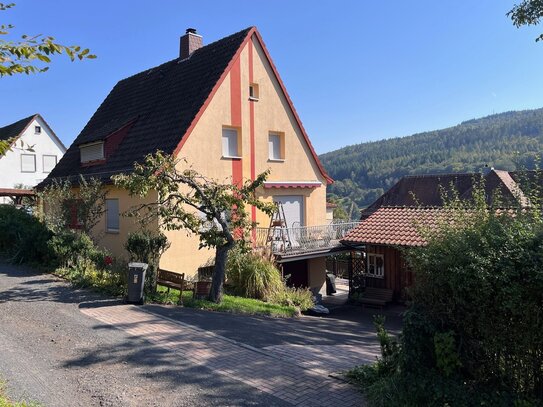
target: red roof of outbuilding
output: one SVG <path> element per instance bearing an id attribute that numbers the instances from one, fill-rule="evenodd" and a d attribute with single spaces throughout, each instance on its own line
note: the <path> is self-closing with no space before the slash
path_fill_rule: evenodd
<path id="1" fill-rule="evenodd" d="M 351 230 L 343 240 L 345 243 L 390 245 L 407 246 L 423 246 L 428 242 L 420 235 L 419 227 L 430 228 L 437 226 L 445 212 L 443 208 L 429 207 L 380 207 L 368 217 L 359 224 L 355 229 Z"/>

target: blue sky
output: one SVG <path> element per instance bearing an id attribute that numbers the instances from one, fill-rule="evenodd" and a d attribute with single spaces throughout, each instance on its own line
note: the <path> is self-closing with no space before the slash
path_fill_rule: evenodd
<path id="1" fill-rule="evenodd" d="M 533 40 L 543 27 L 516 29 L 505 15 L 516 0 L 341 1 L 249 0 L 214 1 L 208 0 L 189 1 L 159 0 L 153 2 L 136 0 L 84 1 L 65 0 L 45 1 L 16 0 L 17 6 L 12 10 L 0 13 L 0 22 L 15 24 L 14 35 L 46 33 L 55 36 L 59 42 L 79 44 L 90 48 L 99 58 L 79 63 L 56 59 L 46 74 L 0 78 L 0 127 L 36 112 L 41 113 L 67 145 L 71 143 L 118 80 L 177 57 L 179 37 L 187 27 L 197 27 L 206 44 L 251 25 L 258 27 L 318 153 L 365 141 L 409 135 L 417 132 L 447 127 L 468 119 L 505 111 L 543 107 L 543 44 Z"/>

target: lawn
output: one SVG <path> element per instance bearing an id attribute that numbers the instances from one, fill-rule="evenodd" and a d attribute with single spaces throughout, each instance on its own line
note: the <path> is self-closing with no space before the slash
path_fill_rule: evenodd
<path id="1" fill-rule="evenodd" d="M 183 306 L 190 308 L 196 308 L 205 310 L 227 312 L 254 315 L 263 315 L 275 317 L 292 317 L 298 315 L 298 310 L 293 306 L 284 306 L 254 299 L 246 298 L 225 294 L 221 303 L 219 304 L 210 301 L 193 299 L 191 291 L 183 291 Z M 159 287 L 157 294 L 147 299 L 150 302 L 166 304 L 176 304 L 179 297 L 179 291 L 172 288 L 168 294 L 166 287 Z"/>

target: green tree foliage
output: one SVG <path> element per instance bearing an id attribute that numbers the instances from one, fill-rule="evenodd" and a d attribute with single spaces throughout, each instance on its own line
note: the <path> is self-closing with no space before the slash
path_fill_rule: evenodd
<path id="1" fill-rule="evenodd" d="M 182 162 L 167 154 L 159 152 L 147 156 L 142 164 L 136 163 L 133 172 L 128 175 L 123 174 L 112 177 L 116 185 L 127 190 L 132 196 L 146 197 L 152 191 L 158 192 L 158 199 L 154 202 L 139 205 L 132 209 L 128 215 L 135 216 L 144 224 L 158 219 L 162 227 L 168 230 L 186 230 L 199 236 L 201 247 L 215 248 L 215 263 L 209 300 L 216 302 L 221 302 L 228 253 L 235 243 L 242 245 L 246 244 L 252 224 L 246 208 L 252 205 L 270 215 L 276 210 L 273 205 L 262 202 L 255 195 L 256 189 L 260 187 L 266 179 L 268 172 L 262 173 L 253 181 L 247 181 L 240 185 L 234 185 L 230 183 L 222 183 L 204 176 L 188 166 L 181 170 Z"/>
<path id="2" fill-rule="evenodd" d="M 147 263 L 149 267 L 146 274 L 145 288 L 147 293 L 155 293 L 157 286 L 157 272 L 159 265 L 160 258 L 163 253 L 170 245 L 166 236 L 161 231 L 154 232 L 144 229 L 138 231 L 129 233 L 125 247 L 130 256 L 131 261 Z"/>
<path id="3" fill-rule="evenodd" d="M 73 220 L 77 220 L 78 226 L 85 233 L 90 234 L 92 230 L 100 221 L 105 211 L 105 204 L 106 192 L 100 180 L 92 178 L 87 179 L 80 175 L 79 181 L 77 185 L 73 185 L 68 181 L 55 181 L 46 187 L 38 194 L 43 206 L 43 219 L 48 228 L 55 233 L 68 229 L 72 224 Z"/>
<path id="4" fill-rule="evenodd" d="M 31 36 L 27 35 L 23 35 L 20 40 L 13 41 L 11 40 L 0 39 L 0 76 L 12 75 L 21 73 L 28 74 L 48 71 L 49 67 L 37 65 L 39 64 L 46 65 L 51 62 L 51 56 L 65 54 L 72 60 L 92 59 L 97 57 L 90 53 L 90 49 L 82 49 L 79 45 L 67 46 L 57 43 L 53 37 L 39 34 Z M 10 24 L 0 24 L 0 35 L 6 36 L 14 26 Z M 0 11 L 5 11 L 16 5 L 12 3 L 8 4 L 0 3 Z"/>
<path id="5" fill-rule="evenodd" d="M 27 35 L 23 35 L 20 40 L 13 41 L 0 38 L 0 77 L 5 76 L 10 76 L 23 73 L 26 74 L 45 72 L 50 68 L 46 65 L 51 62 L 51 56 L 65 54 L 72 60 L 93 59 L 97 57 L 90 53 L 89 49 L 84 49 L 77 45 L 71 46 L 67 46 L 57 43 L 53 37 L 39 34 L 31 36 Z M 6 154 L 11 148 L 13 140 L 0 140 L 0 157 Z M 14 26 L 10 24 L 4 24 L 0 23 L 0 36 L 7 36 Z M 15 6 L 15 3 L 0 3 L 0 12 L 5 11 Z"/>
<path id="6" fill-rule="evenodd" d="M 369 205 L 405 175 L 437 173 L 478 172 L 486 165 L 505 170 L 514 170 L 518 168 L 532 169 L 538 165 L 537 157 L 543 150 L 543 109 L 503 113 L 467 121 L 447 129 L 416 134 L 411 136 L 349 146 L 320 156 L 325 168 L 336 181 L 328 188 L 329 198 L 340 198 L 344 208 L 349 214 L 351 201 L 362 208 Z"/>
<path id="7" fill-rule="evenodd" d="M 18 209 L 12 205 L 0 205 L 0 255 L 15 263 L 39 263 L 40 265 L 50 260 L 50 255 L 47 242 L 53 234 L 35 217 L 24 210 Z"/>
<path id="8" fill-rule="evenodd" d="M 518 28 L 525 25 L 535 25 L 539 24 L 543 15 L 543 0 L 524 0 L 520 3 L 515 5 L 507 14 L 508 17 L 510 17 L 514 25 Z M 536 38 L 536 42 L 537 41 L 543 40 L 543 33 Z"/>

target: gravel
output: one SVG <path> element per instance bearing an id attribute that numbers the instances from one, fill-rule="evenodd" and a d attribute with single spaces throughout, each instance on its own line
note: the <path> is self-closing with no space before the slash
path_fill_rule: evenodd
<path id="1" fill-rule="evenodd" d="M 254 405 L 285 406 L 285 402 L 256 390 L 234 379 L 215 374 L 209 369 L 188 363 L 169 351 L 152 345 L 112 327 L 102 325 L 78 311 L 81 304 L 117 301 L 86 290 L 75 290 L 62 280 L 48 274 L 37 274 L 28 269 L 0 263 L 0 377 L 7 381 L 8 395 L 17 400 L 24 399 L 38 402 L 45 406 L 209 406 L 250 406 Z"/>

